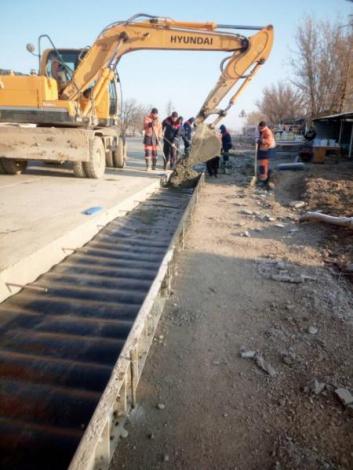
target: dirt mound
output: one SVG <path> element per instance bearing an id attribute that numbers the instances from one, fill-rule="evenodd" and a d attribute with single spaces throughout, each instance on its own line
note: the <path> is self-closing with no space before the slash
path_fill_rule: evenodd
<path id="1" fill-rule="evenodd" d="M 310 210 L 321 210 L 326 213 L 332 215 L 352 216 L 353 214 L 352 204 L 353 198 L 353 180 L 346 178 L 337 180 L 337 175 L 328 175 L 324 177 L 309 179 L 306 186 L 306 197 Z M 353 174 L 352 172 L 351 179 Z"/>
<path id="2" fill-rule="evenodd" d="M 352 202 L 353 198 L 353 166 L 351 162 L 342 162 L 338 165 L 327 165 L 314 168 L 313 174 L 306 178 L 304 195 L 308 210 L 318 211 L 335 216 L 345 216 L 349 217 L 353 216 Z M 326 240 L 324 244 L 325 250 L 325 258 L 327 263 L 339 269 L 343 275 L 353 280 L 353 256 L 352 231 L 342 227 L 325 225 L 321 224 L 321 230 L 326 231 Z"/>

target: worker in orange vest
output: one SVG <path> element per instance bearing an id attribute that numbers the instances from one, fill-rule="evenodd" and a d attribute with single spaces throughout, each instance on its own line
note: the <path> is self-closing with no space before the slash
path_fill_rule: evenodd
<path id="1" fill-rule="evenodd" d="M 270 181 L 271 172 L 270 167 L 270 159 L 275 156 L 275 151 L 276 143 L 272 132 L 267 125 L 265 121 L 261 121 L 258 126 L 259 136 L 257 143 L 258 143 L 258 153 L 257 157 L 258 165 L 258 180 L 268 189 L 272 189 L 273 185 Z"/>
<path id="2" fill-rule="evenodd" d="M 157 108 L 152 108 L 151 112 L 144 118 L 144 138 L 143 142 L 144 144 L 145 156 L 146 170 L 149 171 L 150 169 L 155 170 L 157 162 L 159 142 L 162 137 L 162 126 L 158 116 L 158 112 Z"/>

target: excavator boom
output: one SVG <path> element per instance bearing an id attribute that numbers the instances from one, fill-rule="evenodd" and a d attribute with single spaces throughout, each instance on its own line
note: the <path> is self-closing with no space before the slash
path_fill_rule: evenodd
<path id="1" fill-rule="evenodd" d="M 192 142 L 191 152 L 188 159 L 189 164 L 207 160 L 219 152 L 220 148 L 219 140 L 214 130 L 219 121 L 224 118 L 239 96 L 268 57 L 272 48 L 273 36 L 273 26 L 265 27 L 217 24 L 212 22 L 187 22 L 147 15 L 138 14 L 125 21 L 116 22 L 109 25 L 100 33 L 90 48 L 79 50 L 57 50 L 52 42 L 53 49 L 46 50 L 41 57 L 39 76 L 0 76 L 0 122 L 30 123 L 38 126 L 31 128 L 2 128 L 0 134 L 0 163 L 7 173 L 16 174 L 24 169 L 28 159 L 73 161 L 75 174 L 80 177 L 84 176 L 98 178 L 104 175 L 105 165 L 123 168 L 127 149 L 121 131 L 120 114 L 121 104 L 118 98 L 116 69 L 122 55 L 138 50 L 225 51 L 228 55 L 221 64 L 221 72 L 217 82 L 210 92 L 196 116 L 195 124 L 197 129 Z M 254 30 L 254 34 L 248 37 L 237 31 Z M 229 96 L 227 104 L 221 103 Z"/>
<path id="2" fill-rule="evenodd" d="M 215 86 L 211 91 L 197 116 L 196 123 L 199 124 L 212 114 L 216 114 L 222 118 L 251 79 L 261 65 L 265 62 L 271 51 L 273 40 L 273 26 L 262 27 L 221 25 L 211 22 L 200 23 L 186 22 L 180 22 L 167 18 L 162 18 L 145 15 L 136 15 L 127 21 L 114 23 L 105 28 L 100 34 L 74 73 L 72 79 L 61 93 L 61 99 L 70 100 L 76 100 L 94 81 L 93 96 L 97 99 L 101 90 L 106 84 L 110 77 L 107 70 L 114 70 L 122 56 L 127 53 L 142 49 L 157 50 L 216 51 L 223 51 L 231 53 L 222 63 L 221 74 Z M 242 82 L 237 92 L 232 96 L 226 109 L 221 111 L 217 108 L 223 99 L 240 80 Z M 254 29 L 259 31 L 249 38 L 243 35 L 227 32 L 223 30 Z M 83 112 L 87 115 L 91 110 L 89 104 Z"/>

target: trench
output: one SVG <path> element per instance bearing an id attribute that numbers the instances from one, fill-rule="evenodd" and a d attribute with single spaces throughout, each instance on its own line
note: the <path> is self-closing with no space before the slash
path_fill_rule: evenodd
<path id="1" fill-rule="evenodd" d="M 112 221 L 89 242 L 17 294 L 0 304 L 0 464 L 1 468 L 32 469 L 64 469 L 68 467 L 95 410 L 141 307 L 157 274 L 160 265 L 192 195 L 193 189 L 162 189 L 125 216 Z"/>

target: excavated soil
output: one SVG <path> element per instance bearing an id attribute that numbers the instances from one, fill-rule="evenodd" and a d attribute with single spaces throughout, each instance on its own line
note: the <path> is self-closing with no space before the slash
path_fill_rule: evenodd
<path id="1" fill-rule="evenodd" d="M 351 215 L 353 167 L 350 163 L 311 165 L 306 172 L 276 174 L 276 190 L 272 193 L 249 187 L 252 165 L 249 159 L 234 158 L 234 173 L 208 180 L 201 193 L 184 248 L 177 256 L 173 288 L 139 386 L 137 408 L 131 415 L 127 428 L 129 435 L 120 445 L 111 465 L 111 470 L 129 469 L 244 470 L 273 469 L 280 470 L 353 469 L 353 409 L 343 404 L 335 392 L 339 387 L 353 393 L 353 301 L 352 284 L 333 261 L 342 256 L 352 261 L 350 250 L 353 233 L 340 228 L 311 223 L 298 224 L 299 214 L 307 209 L 322 210 L 333 215 Z M 294 209 L 292 201 L 304 201 L 304 207 Z"/>

